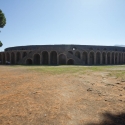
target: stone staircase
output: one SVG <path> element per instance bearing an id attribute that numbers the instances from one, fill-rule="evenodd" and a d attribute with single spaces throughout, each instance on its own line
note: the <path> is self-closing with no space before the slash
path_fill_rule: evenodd
<path id="1" fill-rule="evenodd" d="M 67 58 L 75 59 L 74 60 L 76 65 L 83 65 L 83 61 L 76 56 L 72 54 L 69 52 L 67 52 Z"/>
<path id="2" fill-rule="evenodd" d="M 22 65 L 20 64 L 25 64 L 25 59 L 26 61 L 27 57 L 29 58 L 33 58 L 33 56 L 34 54 L 39 52 L 41 49 L 40 48 L 33 51 L 30 53 L 29 53 L 23 58 L 19 61 L 16 63 L 18 64 Z"/>

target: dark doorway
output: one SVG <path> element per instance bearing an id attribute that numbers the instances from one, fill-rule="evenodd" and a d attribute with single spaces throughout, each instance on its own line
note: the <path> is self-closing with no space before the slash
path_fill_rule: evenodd
<path id="1" fill-rule="evenodd" d="M 69 59 L 67 62 L 68 65 L 74 65 L 74 60 L 73 59 Z"/>
<path id="2" fill-rule="evenodd" d="M 21 58 L 21 56 L 20 52 L 17 52 L 16 55 L 16 59 L 17 63 Z"/>
<path id="3" fill-rule="evenodd" d="M 66 63 L 66 56 L 64 54 L 60 54 L 59 57 L 59 64 L 61 65 L 65 65 Z"/>
<path id="4" fill-rule="evenodd" d="M 87 58 L 88 60 L 87 56 L 87 52 L 83 52 L 83 58 L 82 56 L 84 64 L 86 65 L 87 63 Z"/>
<path id="5" fill-rule="evenodd" d="M 89 57 L 89 59 L 90 63 L 89 61 L 90 65 L 92 65 L 94 64 L 94 52 L 90 52 Z"/>
<path id="6" fill-rule="evenodd" d="M 100 65 L 100 61 L 101 57 L 99 56 L 101 56 L 100 52 L 97 52 L 96 55 L 96 64 L 99 65 Z"/>
<path id="7" fill-rule="evenodd" d="M 104 51 L 102 54 L 102 64 L 105 65 L 106 63 L 106 53 Z"/>
<path id="8" fill-rule="evenodd" d="M 111 59 L 110 54 L 108 51 L 107 56 L 107 64 L 110 64 L 110 57 Z"/>
<path id="9" fill-rule="evenodd" d="M 11 64 L 15 64 L 15 55 L 12 51 L 11 56 Z"/>
<path id="10" fill-rule="evenodd" d="M 40 65 L 40 55 L 39 54 L 35 54 L 34 57 L 34 64 L 36 65 Z"/>
<path id="11" fill-rule="evenodd" d="M 57 53 L 54 51 L 53 50 L 50 54 L 50 64 L 53 65 L 57 65 Z"/>
<path id="12" fill-rule="evenodd" d="M 32 60 L 31 59 L 27 59 L 26 62 L 27 65 L 32 65 Z"/>
<path id="13" fill-rule="evenodd" d="M 44 65 L 48 65 L 48 52 L 47 51 L 43 51 L 42 54 L 42 64 Z"/>

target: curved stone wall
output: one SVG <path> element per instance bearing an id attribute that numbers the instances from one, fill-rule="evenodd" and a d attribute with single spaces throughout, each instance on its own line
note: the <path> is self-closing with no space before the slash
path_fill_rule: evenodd
<path id="1" fill-rule="evenodd" d="M 8 62 L 10 62 L 12 64 L 21 64 L 26 65 L 24 64 L 32 65 L 30 64 L 39 65 L 67 65 L 65 64 L 72 65 L 108 65 L 121 64 L 125 64 L 125 47 L 107 46 L 101 46 L 83 45 L 38 45 L 36 46 L 26 46 L 14 47 L 6 48 L 4 52 L 0 52 L 0 64 L 5 64 Z"/>

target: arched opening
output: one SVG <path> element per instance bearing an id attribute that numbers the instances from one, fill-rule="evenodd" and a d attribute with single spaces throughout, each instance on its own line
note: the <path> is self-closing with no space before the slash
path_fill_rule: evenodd
<path id="1" fill-rule="evenodd" d="M 120 52 L 119 54 L 119 64 L 123 63 L 122 62 L 122 56 Z"/>
<path id="2" fill-rule="evenodd" d="M 115 53 L 115 64 L 118 64 L 118 53 Z"/>
<path id="3" fill-rule="evenodd" d="M 27 53 L 25 52 L 24 51 L 22 56 L 23 58 L 27 56 Z"/>
<path id="4" fill-rule="evenodd" d="M 80 60 L 80 52 L 77 51 L 75 54 L 75 56 L 79 58 Z"/>
<path id="5" fill-rule="evenodd" d="M 11 64 L 15 64 L 15 55 L 12 51 L 11 56 Z"/>
<path id="6" fill-rule="evenodd" d="M 20 52 L 17 52 L 16 55 L 16 59 L 17 63 L 21 58 L 21 56 Z"/>
<path id="7" fill-rule="evenodd" d="M 5 60 L 10 62 L 10 54 L 8 52 L 6 55 L 7 60 Z"/>
<path id="8" fill-rule="evenodd" d="M 114 62 L 114 51 L 112 54 L 112 64 L 116 64 Z"/>
<path id="9" fill-rule="evenodd" d="M 100 52 L 97 52 L 96 55 L 96 64 L 99 65 L 100 65 L 100 58 L 101 60 L 100 56 L 101 56 Z"/>
<path id="10" fill-rule="evenodd" d="M 104 51 L 102 54 L 102 63 L 103 65 L 106 64 L 106 53 Z"/>
<path id="11" fill-rule="evenodd" d="M 3 53 L 3 64 L 5 64 L 5 53 Z"/>
<path id="12" fill-rule="evenodd" d="M 83 62 L 86 66 L 88 58 L 87 57 L 87 52 L 83 52 L 82 57 Z"/>
<path id="13" fill-rule="evenodd" d="M 42 53 L 42 64 L 44 65 L 48 65 L 48 53 L 49 52 L 45 51 L 43 52 Z"/>
<path id="14" fill-rule="evenodd" d="M 108 51 L 107 56 L 107 64 L 110 64 L 110 53 Z"/>
<path id="15" fill-rule="evenodd" d="M 94 52 L 90 52 L 89 57 L 89 64 L 92 65 L 94 64 Z"/>
<path id="16" fill-rule="evenodd" d="M 124 64 L 125 62 L 125 53 L 124 55 Z"/>
<path id="17" fill-rule="evenodd" d="M 50 64 L 53 65 L 57 65 L 57 53 L 54 51 L 53 50 L 50 54 Z"/>
<path id="18" fill-rule="evenodd" d="M 73 59 L 69 59 L 67 62 L 68 65 L 74 65 L 74 60 Z"/>
<path id="19" fill-rule="evenodd" d="M 64 54 L 60 54 L 59 57 L 59 64 L 61 65 L 65 65 L 66 63 L 66 56 Z"/>
<path id="20" fill-rule="evenodd" d="M 40 55 L 39 54 L 35 54 L 34 57 L 34 64 L 36 65 L 40 65 Z"/>
<path id="21" fill-rule="evenodd" d="M 27 65 L 32 65 L 32 60 L 31 59 L 27 59 L 26 62 Z"/>
<path id="22" fill-rule="evenodd" d="M 67 51 L 71 54 L 73 54 L 73 52 L 71 51 Z"/>
<path id="23" fill-rule="evenodd" d="M 0 64 L 2 64 L 2 56 L 0 52 Z"/>

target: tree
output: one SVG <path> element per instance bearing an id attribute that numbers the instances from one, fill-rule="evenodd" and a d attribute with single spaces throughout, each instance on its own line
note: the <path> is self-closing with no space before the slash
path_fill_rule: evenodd
<path id="1" fill-rule="evenodd" d="M 2 11 L 1 9 L 0 12 L 0 28 L 3 28 L 4 27 L 6 23 L 6 19 L 3 12 Z"/>
<path id="2" fill-rule="evenodd" d="M 3 14 L 2 10 L 0 10 L 0 28 L 3 28 L 4 27 L 6 23 L 6 19 L 4 13 Z M 3 45 L 1 41 L 0 42 L 0 47 Z"/>
<path id="3" fill-rule="evenodd" d="M 3 45 L 1 41 L 0 42 L 0 47 Z"/>

